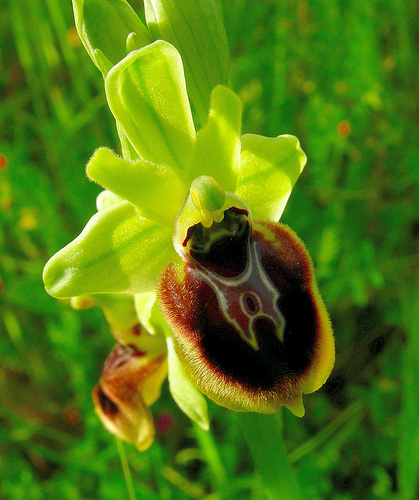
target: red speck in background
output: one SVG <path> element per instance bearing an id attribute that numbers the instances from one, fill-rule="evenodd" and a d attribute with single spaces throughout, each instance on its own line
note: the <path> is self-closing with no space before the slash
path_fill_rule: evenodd
<path id="1" fill-rule="evenodd" d="M 0 154 L 0 169 L 4 169 L 7 168 L 8 164 L 8 161 L 6 156 L 2 154 Z"/>
<path id="2" fill-rule="evenodd" d="M 158 434 L 163 435 L 167 434 L 174 425 L 175 421 L 171 413 L 167 412 L 162 412 L 157 416 L 155 420 L 155 424 L 156 430 Z"/>
<path id="3" fill-rule="evenodd" d="M 1 281 L 0 282 L 0 293 L 1 293 L 3 289 L 3 285 Z"/>
<path id="4" fill-rule="evenodd" d="M 350 134 L 351 130 L 350 123 L 346 120 L 342 120 L 338 125 L 338 131 L 339 135 L 343 137 L 347 137 Z"/>
<path id="5" fill-rule="evenodd" d="M 63 414 L 64 419 L 71 425 L 76 425 L 81 422 L 81 417 L 79 412 L 75 409 L 74 408 L 70 408 L 70 409 L 65 410 Z"/>
<path id="6" fill-rule="evenodd" d="M 73 27 L 69 29 L 67 33 L 67 37 L 69 42 L 72 47 L 77 47 L 81 46 L 81 41 L 78 35 L 77 30 Z"/>

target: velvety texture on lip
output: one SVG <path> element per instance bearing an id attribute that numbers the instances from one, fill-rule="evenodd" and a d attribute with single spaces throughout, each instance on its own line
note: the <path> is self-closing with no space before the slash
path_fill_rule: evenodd
<path id="1" fill-rule="evenodd" d="M 164 270 L 160 280 L 159 291 L 160 304 L 174 334 L 175 345 L 189 375 L 203 392 L 220 404 L 235 410 L 271 412 L 300 397 L 302 393 L 314 391 L 323 384 L 329 374 L 334 362 L 333 343 L 330 323 L 314 279 L 312 264 L 304 245 L 290 229 L 281 224 L 255 221 L 252 228 L 247 220 L 245 229 L 214 240 L 214 255 L 202 228 L 190 232 L 189 236 L 207 244 L 205 256 L 202 243 L 199 254 L 193 251 L 194 243 L 185 255 L 183 269 L 179 263 L 172 263 Z M 223 298 L 218 280 L 222 281 L 224 288 L 229 286 L 229 307 L 241 307 L 243 311 L 226 313 L 222 305 Z M 261 266 L 262 279 L 248 279 L 246 291 L 239 283 L 244 274 L 251 276 L 249 267 Z M 270 300 L 266 287 L 272 287 L 277 291 L 275 305 L 267 309 L 266 302 Z M 250 341 L 240 329 L 251 328 L 255 341 Z M 243 254 L 257 261 L 243 264 Z M 225 273 L 229 261 L 235 273 Z M 232 227 L 226 212 L 225 227 Z M 243 246 L 253 247 L 255 257 L 247 250 Z M 265 314 L 261 307 L 272 312 Z M 280 313 L 275 316 L 275 306 Z"/>

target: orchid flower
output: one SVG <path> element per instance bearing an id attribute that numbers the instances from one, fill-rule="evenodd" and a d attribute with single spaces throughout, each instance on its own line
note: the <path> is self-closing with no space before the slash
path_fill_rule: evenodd
<path id="1" fill-rule="evenodd" d="M 108 429 L 144 450 L 151 442 L 154 432 L 148 407 L 158 395 L 165 374 L 166 350 L 160 341 L 166 337 L 170 388 L 180 407 L 204 428 L 209 428 L 205 400 L 201 393 L 231 410 L 270 413 L 284 406 L 300 417 L 305 413 L 301 394 L 314 392 L 327 380 L 335 360 L 331 325 L 315 281 L 311 260 L 301 240 L 287 227 L 278 223 L 293 187 L 307 160 L 296 138 L 287 134 L 271 138 L 241 132 L 242 105 L 238 96 L 226 86 L 226 54 L 222 24 L 212 1 L 206 11 L 189 0 L 174 2 L 146 0 L 148 31 L 125 1 L 75 1 L 76 23 L 89 54 L 103 73 L 107 101 L 117 124 L 122 146 L 122 157 L 104 146 L 95 151 L 86 168 L 88 177 L 106 190 L 98 198 L 98 209 L 79 236 L 50 259 L 44 270 L 46 291 L 56 298 L 87 297 L 103 308 L 118 342 L 106 365 L 99 385 L 94 392 L 95 407 Z M 93 4 L 103 6 L 108 33 L 91 21 Z M 179 12 L 190 13 L 192 21 L 183 25 Z M 211 67 L 214 74 L 208 78 L 206 68 Z M 128 309 L 121 308 L 120 297 Z"/>

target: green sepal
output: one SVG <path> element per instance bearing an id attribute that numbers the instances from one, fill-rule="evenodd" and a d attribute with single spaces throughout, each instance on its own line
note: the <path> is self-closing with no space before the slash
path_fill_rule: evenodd
<path id="1" fill-rule="evenodd" d="M 139 321 L 147 330 L 151 334 L 156 334 L 155 326 L 152 319 L 153 313 L 153 309 L 156 303 L 156 292 L 145 292 L 147 293 L 135 294 L 134 297 L 134 301 L 136 313 L 137 317 Z"/>
<path id="2" fill-rule="evenodd" d="M 306 155 L 301 149 L 298 139 L 290 135 L 284 135 L 273 138 L 250 134 L 242 135 L 241 148 L 241 158 L 236 193 L 244 202 L 250 206 L 254 219 L 266 219 L 278 221 L 281 216 L 290 195 L 293 187 L 304 167 L 306 162 Z"/>
<path id="3" fill-rule="evenodd" d="M 46 264 L 43 275 L 44 283 L 48 293 L 57 298 L 67 298 L 79 295 L 122 292 L 127 293 L 140 293 L 154 290 L 160 271 L 174 254 L 171 238 L 171 230 L 140 217 L 129 202 L 124 201 L 105 208 L 94 215 L 78 237 L 52 257 Z"/>
<path id="4" fill-rule="evenodd" d="M 211 0 L 157 0 L 144 0 L 147 26 L 155 39 L 163 39 L 173 44 L 180 53 L 185 67 L 185 73 L 189 97 L 198 119 L 201 124 L 205 123 L 208 111 L 211 90 L 219 84 L 227 85 L 229 66 L 229 53 L 228 42 L 221 16 L 215 1 Z"/>
<path id="5" fill-rule="evenodd" d="M 73 0 L 73 7 L 77 31 L 82 42 L 93 61 L 105 76 L 109 69 L 98 60 L 94 49 L 99 49 L 106 58 L 114 65 L 127 55 L 126 47 L 127 38 L 130 33 L 135 32 L 136 49 L 152 42 L 151 35 L 129 4 L 124 0 Z"/>
<path id="6" fill-rule="evenodd" d="M 110 109 L 137 153 L 142 158 L 151 162 L 183 168 L 195 139 L 195 131 L 188 99 L 181 58 L 176 49 L 168 43 L 160 40 L 147 46 L 132 52 L 110 70 L 105 80 L 105 89 Z"/>
<path id="7" fill-rule="evenodd" d="M 99 194 L 96 199 L 96 207 L 98 211 L 102 210 L 116 203 L 123 201 L 123 199 L 119 196 L 112 192 L 108 190 L 105 190 L 100 193 Z"/>
<path id="8" fill-rule="evenodd" d="M 167 339 L 168 359 L 168 370 L 169 388 L 174 400 L 182 411 L 192 420 L 205 430 L 209 430 L 209 423 L 207 403 L 205 398 L 202 394 L 192 382 L 187 375 L 175 351 L 172 338 L 168 335 Z"/>
<path id="9" fill-rule="evenodd" d="M 86 167 L 87 174 L 89 178 L 135 205 L 139 215 L 160 224 L 172 227 L 177 213 L 184 200 L 188 190 L 188 186 L 185 175 L 178 169 L 164 165 L 159 165 L 140 159 L 132 162 L 124 160 L 107 148 L 103 147 L 96 151 Z"/>
<path id="10" fill-rule="evenodd" d="M 211 97 L 211 107 L 207 123 L 197 134 L 196 141 L 186 173 L 191 180 L 202 175 L 213 177 L 226 191 L 234 192 L 236 185 L 236 172 L 239 167 L 240 157 L 240 137 L 242 104 L 238 96 L 227 87 L 219 86 L 213 90 Z"/>
<path id="11" fill-rule="evenodd" d="M 134 302 L 132 295 L 127 295 L 122 293 L 120 294 L 98 294 L 91 296 L 97 306 L 101 307 L 102 309 L 106 311 L 106 318 L 112 329 L 112 330 L 121 331 L 128 329 L 138 322 Z"/>

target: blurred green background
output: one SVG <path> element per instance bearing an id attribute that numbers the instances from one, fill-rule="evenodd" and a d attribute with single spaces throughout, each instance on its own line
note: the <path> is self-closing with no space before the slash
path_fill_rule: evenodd
<path id="1" fill-rule="evenodd" d="M 300 420 L 284 410 L 286 444 L 308 499 L 415 499 L 419 493 L 419 98 L 419 0 L 266 0 L 262 1 L 222 0 L 221 5 L 226 23 L 232 58 L 231 85 L 244 102 L 243 131 L 272 136 L 288 132 L 298 136 L 309 159 L 282 219 L 305 240 L 315 263 L 320 287 L 335 327 L 337 362 L 329 382 L 318 392 L 305 398 L 307 416 Z M 162 397 L 153 407 L 158 429 L 156 443 L 141 455 L 131 446 L 120 447 L 95 416 L 90 394 L 113 342 L 99 310 L 75 312 L 67 304 L 50 298 L 43 289 L 41 274 L 45 260 L 78 234 L 95 210 L 95 197 L 100 189 L 85 178 L 84 166 L 97 146 L 119 147 L 114 124 L 105 102 L 102 79 L 79 42 L 74 27 L 70 0 L 1 0 L 0 7 L 0 499 L 115 499 L 132 498 L 156 499 L 264 500 L 236 415 L 211 404 L 212 434 L 197 430 L 176 407 L 165 384 Z M 131 4 L 141 12 L 139 0 Z"/>

